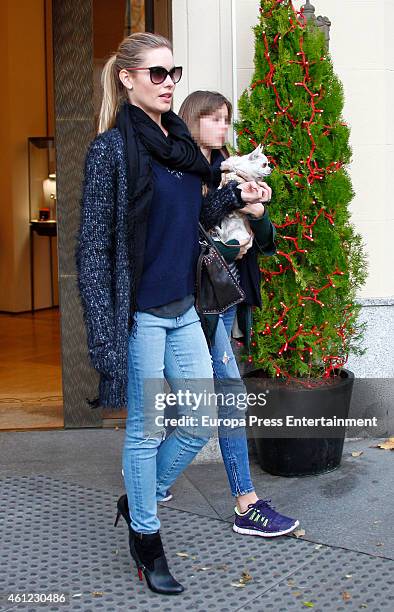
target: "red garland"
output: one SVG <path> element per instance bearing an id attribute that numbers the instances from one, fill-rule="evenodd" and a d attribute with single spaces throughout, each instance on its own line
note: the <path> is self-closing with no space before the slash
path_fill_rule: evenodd
<path id="1" fill-rule="evenodd" d="M 309 172 L 307 176 L 293 169 L 286 171 L 278 170 L 283 174 L 288 175 L 291 181 L 296 176 L 302 179 L 306 178 L 307 186 L 298 181 L 293 183 L 302 190 L 311 185 L 317 180 L 323 180 L 326 175 L 342 168 L 342 162 L 333 162 L 326 168 L 319 167 L 317 161 L 312 159 L 316 146 L 311 130 L 316 114 L 322 114 L 323 110 L 316 107 L 316 102 L 321 100 L 324 92 L 321 86 L 319 92 L 312 92 L 307 84 L 311 79 L 309 72 L 309 66 L 315 62 L 308 63 L 303 47 L 304 39 L 300 37 L 300 51 L 296 54 L 301 57 L 301 61 L 291 60 L 289 62 L 301 65 L 305 74 L 302 82 L 296 82 L 295 86 L 302 86 L 309 95 L 312 112 L 309 121 L 303 121 L 302 124 L 305 128 L 311 141 L 311 149 L 306 162 Z M 273 89 L 278 110 L 274 113 L 277 117 L 286 116 L 294 128 L 300 123 L 288 112 L 292 105 L 292 100 L 287 105 L 281 104 L 279 93 L 275 85 L 274 78 L 276 69 L 270 58 L 268 39 L 264 30 L 262 37 L 264 41 L 264 54 L 269 66 L 269 70 L 264 79 L 258 80 L 251 85 L 251 90 L 259 85 L 264 84 Z M 278 40 L 282 38 L 288 33 L 298 28 L 305 30 L 307 23 L 303 8 L 299 11 L 295 10 L 291 0 L 289 6 L 294 13 L 295 21 L 289 16 L 290 28 L 281 36 L 279 32 L 274 38 L 273 45 L 277 46 Z M 283 0 L 273 0 L 272 6 L 268 13 L 263 14 L 263 17 L 268 18 L 272 16 L 273 11 L 279 8 Z M 281 142 L 274 139 L 266 145 L 268 146 L 276 145 L 291 148 L 291 138 L 286 142 Z M 270 126 L 262 139 L 265 143 L 272 130 L 273 122 L 266 118 Z M 333 126 L 324 125 L 326 129 L 323 135 L 328 135 Z M 256 148 L 258 143 L 252 138 L 248 139 Z M 270 162 L 277 167 L 277 162 L 269 155 Z M 239 136 L 246 132 L 252 135 L 249 130 L 244 129 L 239 132 Z M 319 59 L 324 61 L 324 57 Z"/>

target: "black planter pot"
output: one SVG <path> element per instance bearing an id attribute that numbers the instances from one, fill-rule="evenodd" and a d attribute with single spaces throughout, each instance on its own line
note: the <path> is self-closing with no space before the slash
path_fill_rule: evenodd
<path id="1" fill-rule="evenodd" d="M 335 428 L 335 437 L 325 437 L 321 429 L 310 437 L 289 437 L 285 437 L 279 432 L 275 432 L 276 437 L 264 437 L 260 428 L 252 427 L 259 464 L 263 470 L 271 474 L 288 477 L 314 475 L 329 472 L 338 468 L 341 462 L 346 428 Z M 354 375 L 351 371 L 342 369 L 339 376 L 334 378 L 331 384 L 320 387 L 308 388 L 297 388 L 274 384 L 272 379 L 268 379 L 262 370 L 254 370 L 244 375 L 244 381 L 248 392 L 256 392 L 256 380 L 259 387 L 269 387 L 269 415 L 273 417 L 291 415 L 298 417 L 314 418 L 318 415 L 334 416 L 341 418 L 348 418 L 354 379 Z M 248 406 L 248 416 L 263 417 L 261 406 L 254 407 Z"/>

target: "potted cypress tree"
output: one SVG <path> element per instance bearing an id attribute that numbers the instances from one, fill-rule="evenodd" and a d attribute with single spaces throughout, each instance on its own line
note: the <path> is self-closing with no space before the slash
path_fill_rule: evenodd
<path id="1" fill-rule="evenodd" d="M 362 239 L 351 222 L 349 205 L 354 195 L 347 167 L 351 159 L 349 128 L 342 118 L 344 96 L 342 84 L 334 72 L 324 35 L 315 24 L 306 20 L 303 7 L 297 12 L 291 0 L 261 0 L 259 21 L 255 28 L 255 68 L 251 85 L 243 93 L 239 101 L 240 119 L 236 124 L 239 154 L 246 154 L 261 143 L 273 169 L 269 179 L 273 194 L 270 216 L 276 228 L 277 253 L 273 256 L 260 258 L 262 307 L 254 310 L 251 351 L 244 357 L 254 369 L 246 375 L 245 382 L 249 391 L 251 380 L 258 378 L 271 393 L 267 402 L 274 414 L 311 416 L 322 413 L 346 417 L 349 411 L 354 375 L 344 367 L 350 353 L 363 354 L 362 340 L 365 325 L 357 320 L 361 306 L 356 303 L 356 293 L 367 277 L 367 260 Z M 253 428 L 261 468 L 271 473 L 290 476 L 325 472 L 339 467 L 346 428 L 337 429 L 332 437 L 325 436 L 322 428 L 309 438 L 288 436 L 263 437 L 261 425 Z M 249 416 L 265 416 L 265 408 L 249 408 Z"/>

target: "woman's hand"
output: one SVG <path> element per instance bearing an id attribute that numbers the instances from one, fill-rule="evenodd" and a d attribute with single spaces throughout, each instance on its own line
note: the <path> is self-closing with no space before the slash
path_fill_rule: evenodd
<path id="1" fill-rule="evenodd" d="M 249 181 L 236 186 L 236 188 L 241 190 L 241 197 L 243 201 L 247 204 L 253 204 L 262 201 L 263 195 L 263 188 L 254 181 Z"/>
<path id="2" fill-rule="evenodd" d="M 246 202 L 246 206 L 238 210 L 246 214 L 250 214 L 257 219 L 264 215 L 265 209 L 263 202 L 268 202 L 271 200 L 272 190 L 267 183 L 260 181 L 262 182 L 249 181 L 237 186 L 242 192 L 241 196 L 242 200 Z"/>
<path id="3" fill-rule="evenodd" d="M 249 204 L 253 204 L 257 202 L 270 202 L 272 195 L 272 190 L 266 182 L 260 181 L 257 183 L 254 181 L 250 181 L 241 184 L 236 187 L 242 191 L 242 200 Z"/>

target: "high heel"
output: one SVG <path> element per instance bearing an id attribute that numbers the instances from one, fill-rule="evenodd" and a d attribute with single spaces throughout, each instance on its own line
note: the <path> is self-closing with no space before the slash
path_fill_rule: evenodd
<path id="1" fill-rule="evenodd" d="M 116 528 L 121 514 L 128 525 L 129 531 L 129 545 L 130 553 L 136 564 L 140 582 L 143 581 L 143 574 L 145 576 L 148 586 L 152 591 L 162 594 L 178 594 L 184 591 L 184 588 L 170 573 L 162 544 L 161 537 L 159 531 L 152 534 L 144 534 L 135 532 L 132 528 L 129 513 L 127 495 L 123 495 L 118 499 L 117 506 L 117 512 L 114 525 Z"/>
<path id="2" fill-rule="evenodd" d="M 149 589 L 156 593 L 172 595 L 179 594 L 184 591 L 184 587 L 173 577 L 169 570 L 167 560 L 163 548 L 160 533 L 146 534 L 137 533 L 130 526 L 129 533 L 130 551 L 133 557 L 136 560 L 140 581 L 144 573 Z"/>
<path id="3" fill-rule="evenodd" d="M 122 515 L 126 522 L 129 528 L 131 522 L 129 514 L 128 500 L 126 494 L 123 495 L 119 497 L 117 504 L 117 513 L 116 518 L 114 523 L 114 527 L 116 527 L 118 523 L 120 516 Z"/>

